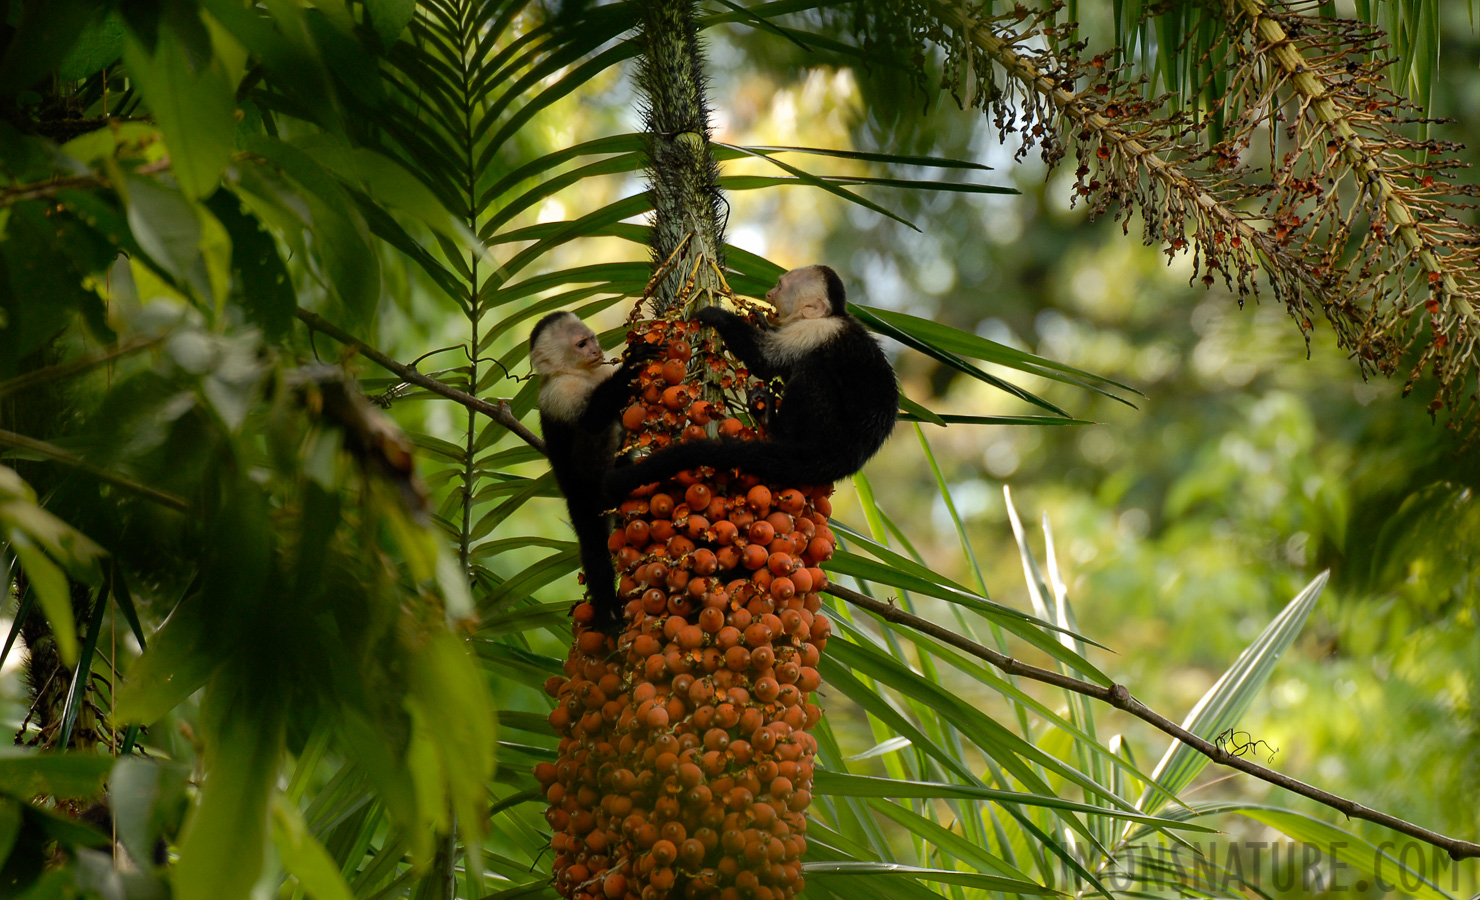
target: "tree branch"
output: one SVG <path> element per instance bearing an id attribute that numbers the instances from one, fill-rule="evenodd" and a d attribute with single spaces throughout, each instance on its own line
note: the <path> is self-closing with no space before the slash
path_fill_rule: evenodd
<path id="1" fill-rule="evenodd" d="M 1379 824 L 1443 849 L 1455 860 L 1480 857 L 1480 844 L 1451 838 L 1305 783 L 1231 753 L 1156 712 L 1135 699 L 1124 685 L 1101 686 L 1029 664 L 986 647 L 935 623 L 907 612 L 891 603 L 883 602 L 830 582 L 824 591 L 892 623 L 905 626 L 986 661 L 1005 673 L 1051 685 L 1098 700 L 1130 714 L 1198 751 L 1214 762 L 1240 771 L 1343 812 L 1349 817 L 1362 819 Z"/>
<path id="2" fill-rule="evenodd" d="M 100 480 L 137 494 L 147 499 L 182 512 L 188 512 L 190 507 L 187 501 L 177 496 L 151 487 L 88 463 L 78 456 L 55 445 L 7 430 L 0 429 L 0 447 L 11 447 L 27 451 L 86 473 Z"/>
<path id="3" fill-rule="evenodd" d="M 514 416 L 507 400 L 489 402 L 446 384 L 396 360 L 363 342 L 316 314 L 299 308 L 296 316 L 311 329 L 321 332 L 345 345 L 401 378 L 405 382 L 417 385 L 456 402 L 471 410 L 485 415 L 502 425 L 543 454 L 545 450 L 544 442 L 526 427 Z"/>
<path id="4" fill-rule="evenodd" d="M 98 352 L 28 372 L 6 381 L 0 382 L 0 398 L 29 388 L 35 385 L 84 373 L 113 360 L 156 345 L 164 339 L 164 335 L 151 335 L 134 338 L 114 345 Z"/>

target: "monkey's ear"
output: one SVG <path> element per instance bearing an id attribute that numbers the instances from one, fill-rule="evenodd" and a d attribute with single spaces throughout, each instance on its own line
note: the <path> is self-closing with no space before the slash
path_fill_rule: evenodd
<path id="1" fill-rule="evenodd" d="M 826 297 L 819 291 L 811 291 L 806 299 L 802 301 L 798 314 L 799 318 L 810 319 L 826 318 L 832 314 L 831 306 Z"/>

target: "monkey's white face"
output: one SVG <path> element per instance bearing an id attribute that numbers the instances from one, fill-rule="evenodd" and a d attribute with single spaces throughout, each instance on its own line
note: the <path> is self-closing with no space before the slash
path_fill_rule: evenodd
<path id="1" fill-rule="evenodd" d="M 531 363 L 536 373 L 543 375 L 594 369 L 606 361 L 594 332 L 577 319 L 572 317 L 565 321 L 556 323 L 542 333 L 531 355 Z"/>
<path id="2" fill-rule="evenodd" d="M 572 361 L 588 367 L 599 365 L 605 361 L 605 357 L 594 332 L 586 326 L 582 325 L 577 328 L 572 328 L 568 334 L 569 357 Z"/>
<path id="3" fill-rule="evenodd" d="M 824 282 L 814 265 L 788 271 L 781 276 L 776 286 L 766 293 L 765 298 L 776 310 L 775 324 L 784 325 L 799 319 L 823 318 L 829 315 L 830 310 Z"/>

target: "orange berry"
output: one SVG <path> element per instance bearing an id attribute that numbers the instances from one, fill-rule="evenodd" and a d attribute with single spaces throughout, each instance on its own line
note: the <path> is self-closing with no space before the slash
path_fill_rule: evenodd
<path id="1" fill-rule="evenodd" d="M 809 569 L 799 568 L 788 576 L 793 583 L 797 594 L 806 594 L 811 592 L 813 588 L 812 577 Z M 775 587 L 773 582 L 773 593 Z"/>
<path id="2" fill-rule="evenodd" d="M 669 385 L 678 385 L 683 382 L 687 374 L 685 360 L 674 358 L 664 364 L 661 371 L 662 377 Z"/>
<path id="3" fill-rule="evenodd" d="M 827 561 L 833 554 L 833 544 L 825 538 L 818 537 L 810 540 L 804 557 L 808 562 L 819 563 Z"/>
<path id="4" fill-rule="evenodd" d="M 801 512 L 805 505 L 805 496 L 799 491 L 793 488 L 781 491 L 776 504 L 781 512 L 794 516 Z"/>
<path id="5" fill-rule="evenodd" d="M 772 500 L 771 491 L 765 485 L 755 485 L 747 494 L 747 502 L 750 507 L 764 515 L 769 510 Z"/>
<path id="6" fill-rule="evenodd" d="M 746 568 L 753 571 L 765 566 L 768 560 L 768 554 L 765 547 L 755 544 L 750 544 L 744 548 L 743 563 Z"/>
<path id="7" fill-rule="evenodd" d="M 762 520 L 751 523 L 748 529 L 748 538 L 752 543 L 763 545 L 768 544 L 774 539 L 775 535 L 774 529 L 768 522 Z"/>
<path id="8" fill-rule="evenodd" d="M 768 555 L 768 568 L 773 574 L 779 576 L 788 575 L 798 566 L 789 554 L 782 552 L 773 552 Z"/>
<path id="9" fill-rule="evenodd" d="M 744 428 L 743 424 L 739 419 L 732 417 L 721 420 L 719 430 L 722 435 L 730 437 L 735 437 L 740 435 Z"/>
<path id="10" fill-rule="evenodd" d="M 668 410 L 677 411 L 682 409 L 687 405 L 689 396 L 686 386 L 680 385 L 674 385 L 664 390 L 661 396 L 661 402 Z"/>
<path id="11" fill-rule="evenodd" d="M 707 548 L 702 548 L 694 551 L 692 564 L 694 573 L 703 576 L 713 575 L 717 570 L 718 566 L 715 553 Z"/>
<path id="12" fill-rule="evenodd" d="M 725 664 L 731 671 L 742 672 L 750 668 L 751 662 L 751 654 L 749 650 L 737 645 L 729 648 L 725 653 Z"/>
<path id="13" fill-rule="evenodd" d="M 782 511 L 777 510 L 770 513 L 765 519 L 773 528 L 777 536 L 790 534 L 794 529 L 794 521 L 792 516 Z"/>
<path id="14" fill-rule="evenodd" d="M 712 493 L 709 487 L 702 483 L 695 483 L 687 488 L 684 498 L 685 503 L 693 510 L 706 510 L 712 497 Z"/>
<path id="15" fill-rule="evenodd" d="M 751 662 L 752 668 L 758 671 L 762 671 L 773 666 L 775 661 L 775 652 L 770 645 L 761 645 L 753 649 Z"/>
<path id="16" fill-rule="evenodd" d="M 646 420 L 647 416 L 647 409 L 641 404 L 634 404 L 625 410 L 622 417 L 622 424 L 625 429 L 629 431 L 634 431 L 640 428 Z"/>
<path id="17" fill-rule="evenodd" d="M 706 633 L 715 633 L 723 627 L 724 615 L 718 608 L 710 607 L 705 609 L 699 614 L 698 623 L 700 628 Z"/>

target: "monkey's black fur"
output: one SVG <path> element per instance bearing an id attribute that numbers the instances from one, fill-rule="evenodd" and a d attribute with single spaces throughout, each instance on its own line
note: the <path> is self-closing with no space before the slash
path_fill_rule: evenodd
<path id="1" fill-rule="evenodd" d="M 610 471 L 606 478 L 607 494 L 613 498 L 625 497 L 638 487 L 673 476 L 682 470 L 706 465 L 717 469 L 738 468 L 767 480 L 797 484 L 819 484 L 834 481 L 859 471 L 891 434 L 898 412 L 898 386 L 886 355 L 865 328 L 847 312 L 843 284 L 830 268 L 820 267 L 833 317 L 843 320 L 839 331 L 792 358 L 776 358 L 767 340 L 782 329 L 756 327 L 737 315 L 710 306 L 700 311 L 695 319 L 718 330 L 728 350 L 760 378 L 780 377 L 784 383 L 783 399 L 770 417 L 768 438 L 757 442 L 728 439 L 696 441 L 670 446 L 635 464 Z"/>
<path id="2" fill-rule="evenodd" d="M 615 585 L 615 574 L 607 544 L 610 530 L 603 490 L 603 477 L 611 467 L 621 442 L 620 416 L 632 397 L 631 384 L 645 362 L 661 349 L 653 345 L 639 344 L 631 346 L 620 367 L 609 377 L 594 386 L 577 415 L 570 420 L 541 405 L 540 416 L 548 461 L 566 502 L 570 522 L 577 538 L 580 558 L 596 616 L 594 626 L 612 634 L 623 620 Z M 555 313 L 540 320 L 531 332 L 530 345 L 532 349 L 546 328 L 567 313 Z"/>

